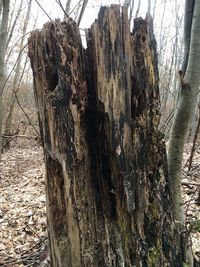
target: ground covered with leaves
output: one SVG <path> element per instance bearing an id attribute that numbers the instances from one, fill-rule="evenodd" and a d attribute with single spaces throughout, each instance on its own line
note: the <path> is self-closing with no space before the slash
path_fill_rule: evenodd
<path id="1" fill-rule="evenodd" d="M 48 266 L 48 252 L 47 243 L 46 220 L 46 208 L 45 189 L 44 168 L 42 147 L 34 146 L 21 147 L 15 146 L 3 154 L 0 164 L 0 248 L 0 266 Z"/>
<path id="2" fill-rule="evenodd" d="M 43 156 L 43 152 L 41 147 L 37 145 L 27 145 L 23 146 L 15 145 L 8 151 L 4 153 L 0 165 L 0 255 L 0 266 L 49 266 L 48 247 L 46 225 L 46 210 L 44 169 Z M 191 169 L 188 173 L 188 159 L 190 152 L 190 146 L 188 145 L 184 154 L 183 177 L 184 202 L 191 239 L 195 256 L 200 261 L 200 208 L 198 200 L 198 193 L 200 181 L 200 146 L 196 151 Z"/>

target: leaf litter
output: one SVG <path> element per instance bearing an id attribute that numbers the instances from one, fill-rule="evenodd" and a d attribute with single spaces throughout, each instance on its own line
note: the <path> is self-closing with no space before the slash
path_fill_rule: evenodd
<path id="1" fill-rule="evenodd" d="M 41 146 L 24 146 L 20 147 L 16 145 L 2 155 L 2 159 L 0 163 L 0 266 L 10 267 L 13 266 L 50 266 L 48 247 L 46 217 L 45 176 L 45 171 L 43 159 L 43 151 Z M 200 207 L 198 201 L 198 195 L 200 179 L 200 147 L 196 151 L 190 172 L 187 171 L 187 161 L 189 156 L 191 144 L 187 144 L 184 155 L 182 189 L 183 187 L 183 199 L 188 227 L 190 234 L 194 256 L 200 262 Z"/>
<path id="2" fill-rule="evenodd" d="M 46 210 L 45 185 L 45 173 L 43 159 L 43 152 L 40 146 L 21 148 L 15 146 L 3 154 L 0 164 L 0 266 L 49 266 L 48 245 L 47 241 Z"/>

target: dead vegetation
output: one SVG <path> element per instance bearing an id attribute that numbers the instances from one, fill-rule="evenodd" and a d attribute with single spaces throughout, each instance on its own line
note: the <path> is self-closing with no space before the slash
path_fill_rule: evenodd
<path id="1" fill-rule="evenodd" d="M 0 178 L 0 222 L 1 226 L 0 235 L 0 266 L 48 266 L 48 256 L 46 222 L 46 211 L 45 186 L 43 156 L 42 148 L 36 145 L 32 146 L 20 147 L 15 144 L 10 150 L 3 154 L 2 160 L 0 164 L 1 171 Z"/>
<path id="2" fill-rule="evenodd" d="M 15 143 L 10 150 L 4 153 L 0 165 L 1 170 L 0 179 L 0 266 L 49 266 L 48 244 L 47 240 L 46 221 L 45 179 L 44 177 L 45 173 L 43 161 L 43 152 L 41 147 L 36 144 L 30 143 L 26 140 Z M 200 208 L 198 198 L 200 183 L 200 147 L 196 150 L 190 172 L 188 173 L 188 167 L 186 163 L 190 153 L 191 144 L 188 144 L 185 151 L 184 156 L 183 178 L 182 182 L 184 195 L 184 202 L 185 210 L 187 215 L 188 229 L 190 231 L 194 254 L 198 261 L 200 258 Z"/>

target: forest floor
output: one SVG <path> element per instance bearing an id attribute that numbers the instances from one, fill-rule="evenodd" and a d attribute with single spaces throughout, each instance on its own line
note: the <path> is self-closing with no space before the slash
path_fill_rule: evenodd
<path id="1" fill-rule="evenodd" d="M 5 266 L 9 267 L 14 266 L 49 266 L 46 224 L 46 209 L 44 167 L 42 147 L 36 146 L 27 146 L 15 146 L 3 154 L 0 164 L 0 266 Z"/>
<path id="2" fill-rule="evenodd" d="M 0 165 L 0 266 L 4 266 L 8 267 L 15 266 L 49 266 L 48 245 L 47 241 L 46 220 L 45 180 L 45 175 L 43 159 L 43 152 L 41 147 L 37 145 L 18 145 L 13 145 L 11 149 L 4 153 Z M 198 185 L 200 182 L 200 148 L 196 151 L 191 171 L 187 174 L 187 166 L 183 167 L 183 179 L 184 201 L 187 214 L 187 220 L 192 224 L 191 235 L 193 247 L 196 258 L 200 257 L 200 206 L 197 205 Z M 188 145 L 186 149 L 184 157 L 186 162 L 189 156 L 190 146 Z"/>

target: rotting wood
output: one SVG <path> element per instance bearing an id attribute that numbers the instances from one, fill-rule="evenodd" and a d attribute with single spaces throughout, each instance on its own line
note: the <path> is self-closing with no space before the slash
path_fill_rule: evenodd
<path id="1" fill-rule="evenodd" d="M 84 50 L 77 25 L 70 19 L 63 22 L 46 23 L 42 31 L 34 31 L 29 40 L 29 54 L 33 71 L 35 96 L 38 107 L 41 134 L 43 141 L 46 170 L 48 227 L 52 266 L 86 267 L 119 266 L 181 266 L 180 246 L 176 243 L 172 210 L 172 206 L 167 169 L 165 147 L 158 129 L 159 119 L 159 96 L 156 45 L 153 33 L 152 19 L 148 17 L 144 20 L 140 18 L 135 20 L 133 33 L 130 33 L 126 6 L 121 9 L 118 5 L 113 5 L 109 8 L 101 7 L 98 18 L 87 32 L 87 49 Z"/>

